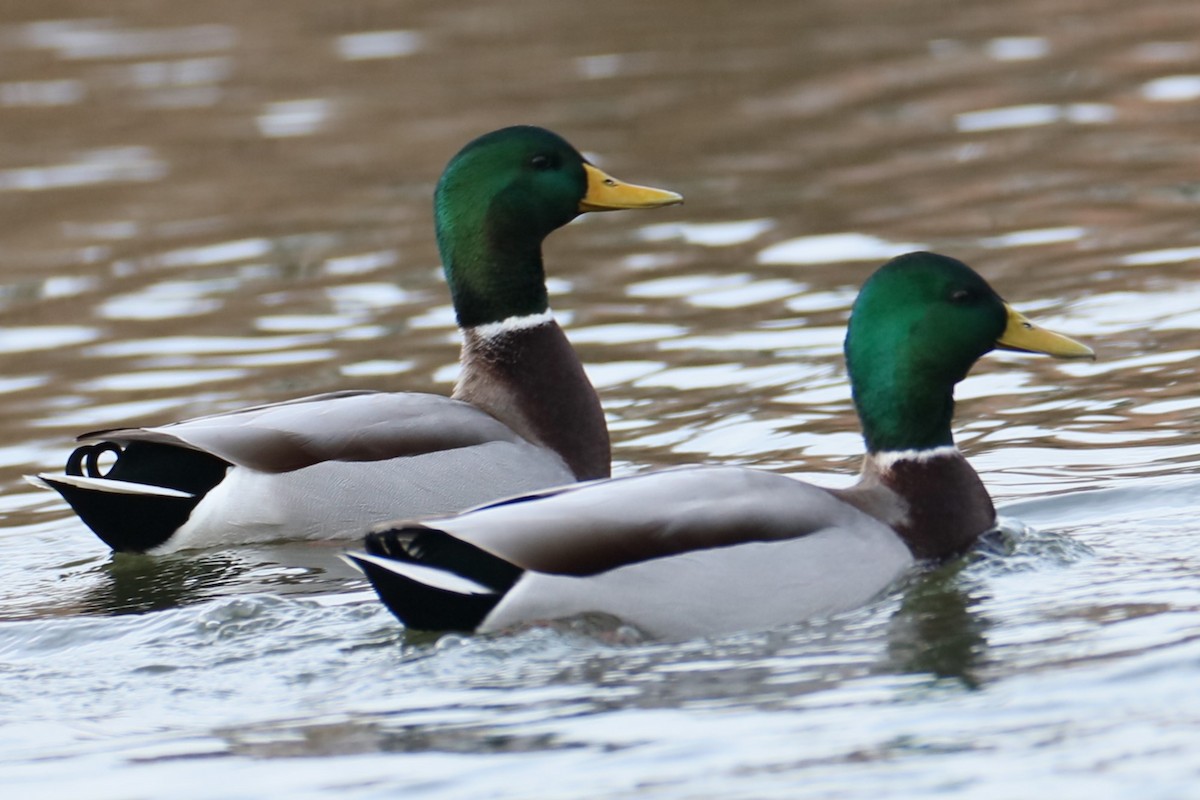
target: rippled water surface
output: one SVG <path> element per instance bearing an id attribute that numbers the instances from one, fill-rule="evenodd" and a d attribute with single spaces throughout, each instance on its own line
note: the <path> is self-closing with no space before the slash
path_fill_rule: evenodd
<path id="1" fill-rule="evenodd" d="M 1005 2 L 609 2 L 93 3 L 11 0 L 0 15 L 0 784 L 19 798 L 504 797 L 1195 797 L 1200 777 L 1200 482 L 1195 365 L 1200 358 L 1200 6 L 1190 0 Z M 742 463 L 845 484 L 861 450 L 839 353 L 855 288 L 886 257 L 921 246 L 971 262 L 1018 308 L 1096 346 L 1094 365 L 994 354 L 961 386 L 957 431 L 1005 515 L 1004 528 L 969 558 L 917 578 L 846 617 L 709 641 L 657 643 L 598 619 L 489 638 L 407 636 L 328 545 L 281 545 L 162 558 L 113 557 L 54 497 L 25 485 L 23 474 L 61 467 L 75 433 L 347 388 L 449 392 L 456 373 L 457 339 L 433 241 L 429 197 L 441 166 L 470 137 L 518 121 L 557 129 L 619 177 L 681 190 L 688 205 L 656 212 L 588 216 L 547 242 L 553 305 L 605 399 L 619 473 L 692 462 Z"/>

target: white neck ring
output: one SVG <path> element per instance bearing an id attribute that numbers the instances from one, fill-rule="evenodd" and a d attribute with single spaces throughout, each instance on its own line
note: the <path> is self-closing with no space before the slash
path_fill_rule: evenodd
<path id="1" fill-rule="evenodd" d="M 943 445 L 937 447 L 922 449 L 912 449 L 876 452 L 869 456 L 880 471 L 885 472 L 891 471 L 898 462 L 906 461 L 918 463 L 924 463 L 935 459 L 959 455 L 959 449 L 953 445 Z"/>
<path id="2" fill-rule="evenodd" d="M 484 339 L 491 339 L 501 335 L 535 328 L 552 323 L 554 319 L 552 311 L 548 308 L 543 312 L 528 315 L 512 316 L 497 322 L 486 323 L 471 327 L 467 330 L 475 336 Z"/>

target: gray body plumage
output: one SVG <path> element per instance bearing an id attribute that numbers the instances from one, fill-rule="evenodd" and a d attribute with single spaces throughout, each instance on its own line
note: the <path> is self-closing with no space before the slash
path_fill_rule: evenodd
<path id="1" fill-rule="evenodd" d="M 912 553 L 893 529 L 823 489 L 780 475 L 742 468 L 698 467 L 566 487 L 536 494 L 536 501 L 501 502 L 454 517 L 415 524 L 412 530 L 434 529 L 454 536 L 525 570 L 477 628 L 482 631 L 498 630 L 520 623 L 592 612 L 611 614 L 655 636 L 672 639 L 766 627 L 854 608 L 882 592 L 915 563 Z M 409 564 L 394 562 L 388 566 L 401 575 Z"/>
<path id="2" fill-rule="evenodd" d="M 82 441 L 154 442 L 208 453 L 232 464 L 223 479 L 202 498 L 185 523 L 155 553 L 195 547 L 284 539 L 310 539 L 360 535 L 363 527 L 400 514 L 418 516 L 449 513 L 498 497 L 575 480 L 562 458 L 553 451 L 528 442 L 488 414 L 467 403 L 436 395 L 345 391 L 208 416 L 162 426 L 102 431 L 80 437 Z M 162 488 L 100 478 L 45 474 L 38 476 L 48 484 L 64 483 L 100 492 L 162 494 Z"/>

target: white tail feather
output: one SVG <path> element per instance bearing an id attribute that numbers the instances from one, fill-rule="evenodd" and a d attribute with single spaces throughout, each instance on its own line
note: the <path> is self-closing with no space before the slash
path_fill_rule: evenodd
<path id="1" fill-rule="evenodd" d="M 342 558 L 361 571 L 355 560 L 366 562 L 433 588 L 454 592 L 459 594 L 492 595 L 494 591 L 474 581 L 440 569 L 407 562 L 398 561 L 361 552 L 344 554 Z"/>
<path id="2" fill-rule="evenodd" d="M 27 480 L 34 485 L 44 488 L 52 488 L 49 484 L 57 483 L 69 485 L 78 488 L 115 494 L 123 494 L 177 498 L 193 498 L 194 494 L 164 487 L 126 481 L 59 474 L 42 473 L 36 476 L 26 476 Z"/>

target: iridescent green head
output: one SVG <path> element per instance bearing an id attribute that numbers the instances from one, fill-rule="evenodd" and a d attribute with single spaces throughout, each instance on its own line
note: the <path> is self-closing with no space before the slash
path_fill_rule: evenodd
<path id="1" fill-rule="evenodd" d="M 873 274 L 864 285 L 854 305 L 844 347 L 856 405 L 869 452 L 927 449 L 952 443 L 953 390 L 980 357 L 998 347 L 1046 354 L 1061 358 L 1092 358 L 1092 350 L 1066 337 L 1038 328 L 1008 306 L 978 274 L 959 260 L 920 251 L 893 259 Z"/>
<path id="2" fill-rule="evenodd" d="M 577 150 L 558 135 L 539 127 L 517 126 L 494 131 L 470 142 L 449 162 L 436 188 L 434 206 L 438 243 L 460 326 L 467 327 L 543 312 L 548 308 L 540 246 L 545 237 L 584 211 L 657 207 L 682 202 L 677 193 L 620 183 L 587 163 Z"/>

